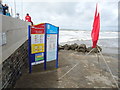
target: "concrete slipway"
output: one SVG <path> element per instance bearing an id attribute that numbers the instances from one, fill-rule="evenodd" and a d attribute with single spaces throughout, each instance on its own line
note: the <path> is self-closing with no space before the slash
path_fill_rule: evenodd
<path id="1" fill-rule="evenodd" d="M 88 55 L 88 56 L 84 58 L 85 55 L 82 53 L 73 51 L 69 51 L 61 50 L 59 53 L 59 68 L 57 69 L 53 68 L 55 67 L 55 63 L 54 61 L 47 64 L 47 66 L 48 66 L 46 71 L 43 70 L 43 64 L 38 65 L 33 67 L 33 70 L 32 74 L 29 74 L 28 71 L 28 67 L 25 71 L 25 72 L 20 78 L 17 82 L 15 86 L 15 88 L 116 88 L 116 86 L 113 79 L 110 74 L 105 64 L 102 59 L 101 57 L 100 60 L 101 65 L 99 64 L 97 58 L 95 54 Z M 117 76 L 118 74 L 118 61 L 116 58 L 108 56 L 105 56 L 105 58 L 113 73 L 116 80 L 118 80 Z M 81 63 L 77 66 L 70 72 L 65 76 L 59 80 L 59 78 L 63 75 L 71 68 L 77 63 L 79 63 L 79 62 Z"/>

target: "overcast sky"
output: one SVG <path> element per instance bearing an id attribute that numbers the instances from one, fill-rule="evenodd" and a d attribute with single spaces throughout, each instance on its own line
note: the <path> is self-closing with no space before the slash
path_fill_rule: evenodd
<path id="1" fill-rule="evenodd" d="M 101 29 L 104 30 L 117 29 L 114 27 L 117 27 L 118 23 L 118 0 L 44 0 L 44 2 L 41 0 L 15 0 L 16 2 L 16 12 L 20 13 L 20 18 L 24 18 L 27 12 L 28 13 L 29 13 L 32 18 L 32 20 L 34 23 L 35 24 L 44 23 L 44 22 L 53 24 L 60 27 L 60 28 L 65 29 L 74 29 L 91 30 L 92 28 L 93 20 L 95 12 L 96 4 L 97 2 L 98 4 L 98 8 L 100 13 L 101 23 Z M 7 3 L 8 5 L 14 9 L 14 5 L 14 0 L 4 0 L 3 3 Z M 13 9 L 13 14 L 14 12 L 14 10 Z"/>

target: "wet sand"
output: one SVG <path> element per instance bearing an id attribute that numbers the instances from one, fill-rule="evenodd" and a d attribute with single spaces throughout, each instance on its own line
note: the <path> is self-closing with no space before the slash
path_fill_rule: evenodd
<path id="1" fill-rule="evenodd" d="M 15 88 L 116 88 L 116 86 L 113 79 L 108 70 L 102 58 L 100 57 L 99 56 L 100 65 L 98 62 L 98 58 L 96 54 L 91 54 L 85 57 L 85 54 L 82 53 L 69 50 L 70 51 L 62 50 L 60 51 L 59 52 L 59 68 L 57 69 L 55 69 L 55 61 L 53 61 L 47 64 L 47 69 L 45 72 L 43 69 L 43 64 L 37 65 L 33 67 L 33 71 L 32 74 L 30 74 L 28 73 L 28 69 L 25 70 L 25 72 L 16 83 Z M 118 81 L 118 59 L 109 55 L 104 55 L 104 57 L 106 60 L 108 64 L 111 69 L 115 79 Z M 78 63 L 79 63 L 72 71 L 67 74 L 62 78 L 61 77 L 68 71 L 77 64 Z M 58 79 L 61 78 L 60 80 Z"/>

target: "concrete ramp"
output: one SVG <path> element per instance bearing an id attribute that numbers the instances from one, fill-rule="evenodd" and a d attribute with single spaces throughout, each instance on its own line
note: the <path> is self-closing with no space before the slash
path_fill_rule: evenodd
<path id="1" fill-rule="evenodd" d="M 32 74 L 29 74 L 27 69 L 25 70 L 26 74 L 25 72 L 22 77 L 18 80 L 15 86 L 15 88 L 117 88 L 116 87 L 112 77 L 111 76 L 105 65 L 102 61 L 102 58 L 100 58 L 101 64 L 102 66 L 100 67 L 98 63 L 97 58 L 95 55 L 88 55 L 85 59 L 84 56 L 86 56 L 82 53 L 73 51 L 66 51 L 64 50 L 59 52 L 59 68 L 54 70 L 55 62 L 51 62 L 48 64 L 47 65 L 47 69 L 45 72 L 43 69 L 43 64 L 38 65 L 33 67 L 33 70 Z M 113 68 L 114 74 L 117 81 L 117 74 L 116 76 L 117 70 L 117 59 L 107 56 L 105 56 L 105 58 L 109 64 L 110 68 Z M 76 63 L 80 63 L 79 62 L 81 63 L 78 65 L 70 72 L 65 76 L 59 80 L 60 77 L 62 76 L 73 67 Z M 110 90 L 112 89 L 108 89 Z"/>

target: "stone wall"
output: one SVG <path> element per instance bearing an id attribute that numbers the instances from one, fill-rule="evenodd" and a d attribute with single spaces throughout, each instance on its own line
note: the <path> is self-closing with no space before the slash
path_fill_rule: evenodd
<path id="1" fill-rule="evenodd" d="M 13 87 L 16 81 L 20 76 L 21 74 L 22 76 L 22 72 L 25 67 L 27 67 L 28 61 L 27 55 L 28 56 L 27 48 L 28 50 L 27 45 L 27 41 L 28 23 L 22 20 L 14 18 L 8 16 L 0 15 L 0 89 L 3 88 L 9 88 Z"/>
<path id="2" fill-rule="evenodd" d="M 28 66 L 28 42 L 27 41 L 22 45 L 10 56 L 4 61 L 2 65 L 3 65 L 2 70 L 2 88 L 13 88 L 13 87 L 15 84 L 18 78 L 22 75 L 24 68 L 27 68 Z"/>
<path id="3" fill-rule="evenodd" d="M 5 60 L 17 49 L 27 40 L 28 25 L 28 23 L 22 20 L 6 16 L 1 16 L 2 18 L 2 23 L 1 22 L 0 24 L 2 24 L 2 30 L 2 34 L 5 34 L 3 41 L 4 42 L 7 42 L 3 45 L 2 46 L 2 62 Z M 5 40 L 6 37 L 6 41 Z"/>
<path id="4" fill-rule="evenodd" d="M 2 46 L 0 46 L 0 90 L 2 86 L 2 62 L 1 64 L 2 60 Z M 1 25 L 2 21 L 2 17 L 0 15 L 0 34 L 2 31 L 2 23 Z M 0 40 L 1 42 L 1 38 L 0 36 Z"/>

